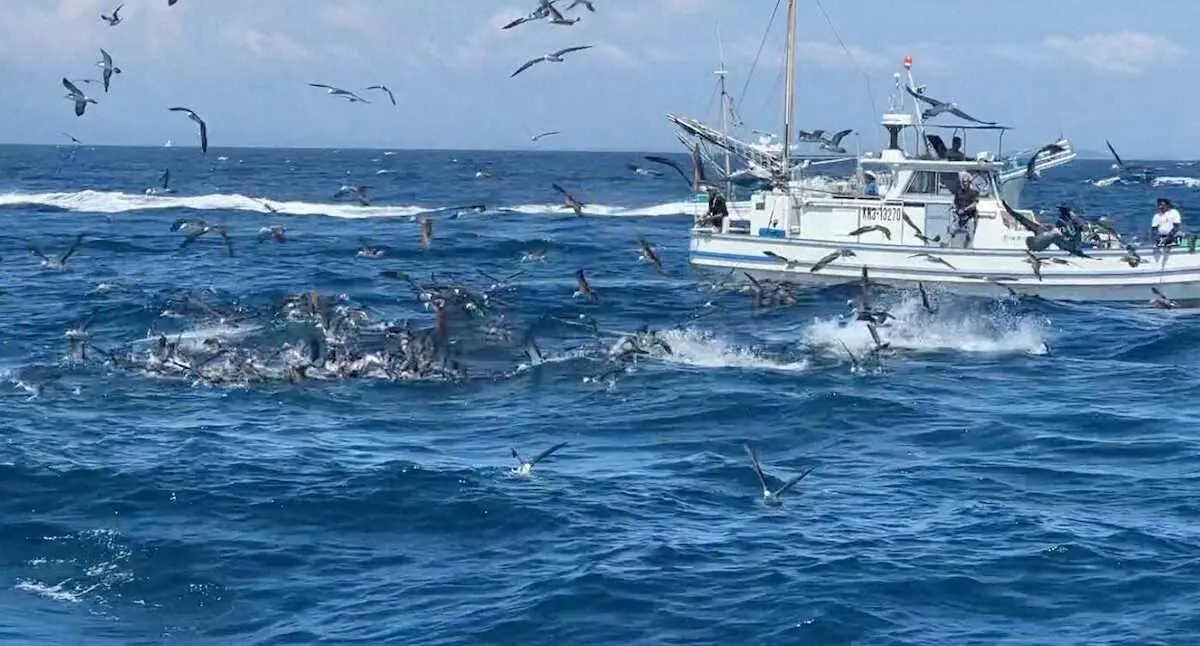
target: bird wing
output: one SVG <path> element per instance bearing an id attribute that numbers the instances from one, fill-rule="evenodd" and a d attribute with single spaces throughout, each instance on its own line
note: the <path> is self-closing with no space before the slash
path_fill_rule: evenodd
<path id="1" fill-rule="evenodd" d="M 198 118 L 196 118 L 199 124 L 200 134 L 202 153 L 206 153 L 208 145 L 207 128 L 206 123 Z"/>
<path id="2" fill-rule="evenodd" d="M 829 140 L 832 146 L 838 146 L 842 139 L 853 131 L 852 129 L 845 129 L 834 134 Z"/>
<path id="3" fill-rule="evenodd" d="M 1122 167 L 1125 165 L 1122 160 L 1117 153 L 1114 148 L 1108 140 L 1105 140 L 1106 145 L 1110 151 L 1118 165 Z"/>
<path id="4" fill-rule="evenodd" d="M 534 142 L 544 137 L 559 134 L 561 134 L 561 131 L 554 130 L 556 131 L 548 131 L 537 134 L 534 138 Z"/>
<path id="5" fill-rule="evenodd" d="M 750 460 L 753 469 L 764 491 L 769 491 L 760 463 L 753 449 L 748 442 L 744 442 L 743 446 Z"/>
<path id="6" fill-rule="evenodd" d="M 314 83 L 308 83 L 309 86 L 327 89 L 332 90 L 337 90 L 338 88 L 326 84 Z"/>
<path id="7" fill-rule="evenodd" d="M 536 58 L 530 60 L 525 63 L 510 75 L 510 78 L 512 78 L 529 68 L 536 64 L 544 61 L 544 58 Z"/>
<path id="8" fill-rule="evenodd" d="M 814 467 L 809 467 L 805 471 L 789 480 L 773 493 L 776 497 L 780 496 L 798 483 L 811 473 Z"/>
<path id="9" fill-rule="evenodd" d="M 566 446 L 567 442 L 561 442 L 543 451 L 532 458 L 529 462 L 531 466 Z"/>
<path id="10" fill-rule="evenodd" d="M 65 263 L 77 250 L 81 244 L 86 234 L 84 233 L 80 233 L 73 242 L 71 246 L 63 253 L 60 259 L 60 262 Z"/>
<path id="11" fill-rule="evenodd" d="M 170 107 L 169 111 L 183 112 L 187 114 L 191 118 L 198 118 L 195 112 L 188 108 L 184 107 Z"/>
<path id="12" fill-rule="evenodd" d="M 659 156 L 645 156 L 644 158 L 649 161 L 665 165 L 675 169 L 690 185 L 693 178 L 686 173 L 681 166 L 672 160 Z"/>
<path id="13" fill-rule="evenodd" d="M 996 122 L 984 121 L 971 116 L 959 109 L 952 106 L 948 111 L 952 114 L 969 121 L 986 125 L 996 125 Z"/>
<path id="14" fill-rule="evenodd" d="M 521 24 L 528 21 L 528 17 L 520 17 L 504 25 L 502 28 L 504 30 L 510 29 Z"/>
<path id="15" fill-rule="evenodd" d="M 105 50 L 101 47 L 102 58 L 106 68 L 111 67 L 112 63 L 112 58 L 110 54 Z"/>
<path id="16" fill-rule="evenodd" d="M 62 80 L 62 85 L 70 92 L 75 95 L 81 96 L 82 93 L 71 81 L 64 77 Z"/>
<path id="17" fill-rule="evenodd" d="M 915 98 L 927 104 L 935 107 L 943 104 L 942 102 L 915 91 L 910 87 L 906 86 L 905 88 L 908 93 Z"/>
<path id="18" fill-rule="evenodd" d="M 1000 200 L 1007 213 L 1011 217 L 1029 231 L 1035 233 L 1039 233 L 1043 231 L 1044 227 L 1016 211 L 1009 206 L 1005 200 Z"/>
<path id="19" fill-rule="evenodd" d="M 576 197 L 564 189 L 560 186 L 552 182 L 552 187 L 559 192 L 568 200 L 575 203 L 582 204 Z"/>
<path id="20" fill-rule="evenodd" d="M 561 56 L 568 53 L 587 49 L 593 47 L 590 45 L 580 46 L 570 47 L 563 49 L 553 53 L 553 56 Z"/>

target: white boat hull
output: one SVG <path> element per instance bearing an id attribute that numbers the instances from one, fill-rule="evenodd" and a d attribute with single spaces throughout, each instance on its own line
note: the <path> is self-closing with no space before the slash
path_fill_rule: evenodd
<path id="1" fill-rule="evenodd" d="M 1146 302 L 1155 297 L 1151 288 L 1155 288 L 1174 301 L 1200 301 L 1200 253 L 1189 253 L 1185 247 L 1174 247 L 1166 254 L 1159 250 L 1142 250 L 1142 262 L 1135 268 L 1122 259 L 1124 250 L 1087 250 L 1092 259 L 1079 258 L 1057 250 L 1042 252 L 1039 256 L 1066 259 L 1069 264 L 1043 263 L 1039 281 L 1024 251 L 1008 249 L 959 249 L 919 246 L 855 244 L 716 233 L 705 229 L 692 230 L 689 262 L 695 267 L 743 271 L 754 277 L 801 283 L 828 285 L 857 282 L 865 265 L 872 281 L 901 288 L 915 288 L 918 283 L 953 293 L 976 296 L 999 296 L 1008 293 L 1006 287 L 1023 296 L 1035 296 L 1050 300 L 1084 302 Z M 811 268 L 822 258 L 839 249 L 851 249 L 855 256 L 840 258 L 814 273 Z M 947 261 L 953 268 L 912 255 L 926 252 Z M 766 250 L 797 262 L 792 268 L 765 254 Z"/>

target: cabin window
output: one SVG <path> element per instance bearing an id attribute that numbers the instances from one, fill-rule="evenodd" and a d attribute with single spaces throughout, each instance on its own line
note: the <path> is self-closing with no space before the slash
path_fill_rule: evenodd
<path id="1" fill-rule="evenodd" d="M 913 173 L 905 190 L 906 194 L 933 195 L 939 193 L 939 179 L 936 172 L 922 170 Z"/>

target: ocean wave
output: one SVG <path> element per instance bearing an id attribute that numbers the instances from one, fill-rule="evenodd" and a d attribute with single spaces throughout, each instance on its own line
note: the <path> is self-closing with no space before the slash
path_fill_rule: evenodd
<path id="1" fill-rule="evenodd" d="M 235 211 L 270 213 L 267 203 L 280 214 L 295 216 L 323 216 L 346 219 L 407 218 L 449 210 L 442 206 L 408 205 L 382 205 L 364 206 L 353 203 L 330 203 L 278 200 L 263 196 L 216 193 L 190 196 L 168 195 L 148 195 L 109 191 L 85 190 L 70 192 L 27 193 L 15 192 L 0 194 L 0 208 L 58 209 L 63 211 L 112 215 L 124 213 L 172 209 Z M 693 213 L 697 207 L 694 203 L 681 201 L 630 207 L 588 203 L 583 212 L 586 216 L 647 217 L 684 215 Z M 565 215 L 571 213 L 556 203 L 507 206 L 487 205 L 489 215 L 512 213 L 538 215 Z"/>

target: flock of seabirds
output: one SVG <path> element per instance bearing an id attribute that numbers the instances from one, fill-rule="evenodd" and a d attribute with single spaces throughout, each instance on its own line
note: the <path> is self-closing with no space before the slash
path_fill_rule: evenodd
<path id="1" fill-rule="evenodd" d="M 671 355 L 674 351 L 662 331 L 646 327 L 630 332 L 604 332 L 593 316 L 563 317 L 543 315 L 517 337 L 505 315 L 522 270 L 500 278 L 478 270 L 482 285 L 431 278 L 423 282 L 402 271 L 382 270 L 379 277 L 408 284 L 421 308 L 434 314 L 432 327 L 415 327 L 410 320 L 373 322 L 366 309 L 345 297 L 330 297 L 315 290 L 286 297 L 281 303 L 257 310 L 236 302 L 228 307 L 213 305 L 201 292 L 172 295 L 162 307 L 160 317 L 182 319 L 197 313 L 222 333 L 156 334 L 117 350 L 93 343 L 89 329 L 99 311 L 65 334 L 70 361 L 99 360 L 108 367 L 207 384 L 245 385 L 363 377 L 393 380 L 464 380 L 469 373 L 462 358 L 468 350 L 506 348 L 524 355 L 516 368 L 499 372 L 502 379 L 532 370 L 549 361 L 579 359 L 603 361 L 604 369 L 584 382 L 615 384 L 616 377 L 634 367 L 640 358 Z M 895 317 L 875 302 L 868 268 L 863 267 L 852 318 L 865 323 L 874 344 L 870 350 L 858 355 L 842 342 L 853 372 L 863 372 L 891 350 L 878 331 Z M 780 281 L 735 278 L 732 271 L 707 289 L 750 294 L 754 308 L 792 305 L 798 301 L 792 284 Z M 535 10 L 503 26 L 505 30 L 536 21 L 570 27 L 582 19 L 565 15 L 580 8 L 596 11 L 590 0 L 539 0 Z M 75 83 L 100 85 L 106 93 L 121 70 L 107 50 L 101 49 L 101 79 L 61 79 L 78 117 L 98 101 L 82 92 Z M 181 217 L 170 228 L 183 236 L 183 249 L 205 238 L 219 238 L 229 256 L 236 254 L 233 236 L 225 225 Z M 580 330 L 581 344 L 554 358 L 545 357 L 535 339 L 548 325 Z M 812 471 L 807 469 L 776 487 L 771 487 L 751 444 L 743 444 L 762 487 L 764 503 L 774 504 Z M 49 269 L 65 270 L 88 236 L 80 233 L 63 253 L 48 255 L 32 243 L 29 250 Z M 17 384 L 36 399 L 55 383 L 60 372 L 24 370 Z M 647 155 L 646 160 L 671 167 L 694 188 L 703 175 L 703 162 L 694 153 L 691 173 L 670 159 Z M 529 475 L 534 465 L 566 446 L 564 441 L 526 459 L 513 449 L 517 475 Z M 542 62 L 564 62 L 564 55 L 589 49 L 581 44 L 526 61 L 511 74 L 515 77 Z M 237 342 L 272 332 L 295 333 L 299 333 L 271 349 L 259 349 Z M 652 243 L 638 234 L 639 259 L 661 275 L 666 271 Z M 600 300 L 582 268 L 576 270 L 574 298 L 596 303 Z M 829 136 L 818 130 L 802 135 L 836 153 L 849 130 Z M 208 125 L 194 109 L 170 107 L 198 124 L 201 154 L 208 151 Z M 370 103 L 357 92 L 322 83 L 308 84 L 351 103 Z M 261 227 L 256 243 L 285 243 L 288 238 L 283 225 Z M 419 220 L 420 246 L 428 250 L 434 241 L 433 220 L 423 215 Z M 563 206 L 580 216 L 586 204 L 557 184 L 551 185 L 563 197 Z M 347 184 L 334 197 L 353 195 L 363 205 L 370 204 L 366 187 Z M 362 239 L 358 257 L 381 259 L 387 250 Z M 688 316 L 677 328 L 718 311 L 712 300 Z M 934 316 L 939 311 L 922 285 L 918 289 L 924 314 Z M 522 263 L 546 261 L 548 248 L 524 251 Z M 114 27 L 122 22 L 121 5 L 100 19 Z M 845 254 L 836 251 L 810 269 L 817 272 Z M 383 92 L 395 106 L 396 98 L 387 86 L 379 83 L 362 89 Z M 158 186 L 147 193 L 169 192 L 169 169 Z M 662 175 L 662 171 L 628 165 L 640 175 Z M 1043 260 L 1031 251 L 1029 260 L 1037 274 Z M 452 207 L 455 216 L 463 210 L 482 212 L 485 206 Z M 535 142 L 560 131 L 546 131 L 531 138 Z M 268 203 L 262 202 L 267 212 L 280 213 Z M 1063 245 L 1060 232 L 1054 242 Z"/>

